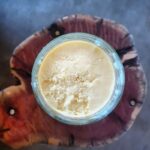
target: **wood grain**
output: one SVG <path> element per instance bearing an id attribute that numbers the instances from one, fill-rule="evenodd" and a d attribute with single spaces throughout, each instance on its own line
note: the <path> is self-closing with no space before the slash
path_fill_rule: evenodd
<path id="1" fill-rule="evenodd" d="M 10 66 L 13 76 L 18 79 L 17 85 L 8 87 L 0 92 L 0 140 L 6 144 L 14 148 L 18 148 L 30 145 L 39 142 L 43 142 L 55 145 L 76 146 L 82 146 L 87 147 L 99 145 L 103 145 L 117 139 L 123 133 L 131 127 L 141 109 L 146 89 L 146 83 L 144 73 L 139 61 L 137 53 L 134 46 L 132 36 L 125 27 L 113 21 L 97 17 L 81 15 L 72 15 L 60 19 L 45 29 L 30 36 L 15 49 L 10 60 Z M 119 104 L 113 112 L 107 117 L 101 121 L 92 124 L 81 126 L 74 126 L 62 124 L 48 116 L 38 105 L 31 89 L 31 75 L 32 67 L 36 57 L 43 46 L 58 36 L 72 32 L 83 32 L 92 34 L 100 37 L 107 41 L 116 51 L 120 57 L 124 66 L 126 79 L 124 93 Z M 12 116 L 9 112 L 10 109 L 14 109 L 16 113 Z"/>

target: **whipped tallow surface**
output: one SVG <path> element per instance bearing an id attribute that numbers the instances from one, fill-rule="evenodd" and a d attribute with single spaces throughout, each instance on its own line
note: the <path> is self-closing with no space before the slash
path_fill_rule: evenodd
<path id="1" fill-rule="evenodd" d="M 111 61 L 108 55 L 104 51 L 104 50 L 94 44 L 85 41 L 77 40 L 72 40 L 74 41 L 69 41 L 59 44 L 50 50 L 44 58 L 42 62 L 38 73 L 38 77 L 40 90 L 46 102 L 51 108 L 60 113 L 66 116 L 73 117 L 85 117 L 95 113 L 98 111 L 109 101 L 114 89 L 115 83 L 115 72 Z"/>

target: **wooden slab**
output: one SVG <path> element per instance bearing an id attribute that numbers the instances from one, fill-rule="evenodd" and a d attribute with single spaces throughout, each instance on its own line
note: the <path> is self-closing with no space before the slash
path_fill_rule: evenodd
<path id="1" fill-rule="evenodd" d="M 4 143 L 14 148 L 18 148 L 30 145 L 39 142 L 43 142 L 55 145 L 76 146 L 86 146 L 86 147 L 106 144 L 111 142 L 119 137 L 124 132 L 130 128 L 141 109 L 146 88 L 146 83 L 144 74 L 138 58 L 138 56 L 134 46 L 132 36 L 125 27 L 113 21 L 97 17 L 81 15 L 72 15 L 60 19 L 43 30 L 32 35 L 20 44 L 13 52 L 10 62 L 10 66 L 13 76 L 18 79 L 17 81 L 17 85 L 8 87 L 0 92 L 0 140 Z M 102 38 L 108 42 L 117 52 L 121 59 L 125 69 L 125 75 L 126 79 L 124 93 L 119 104 L 113 112 L 107 117 L 101 121 L 89 125 L 79 126 L 72 126 L 63 124 L 51 118 L 40 108 L 35 99 L 31 87 L 31 72 L 33 64 L 37 55 L 43 46 L 58 36 L 72 32 L 84 32 L 93 34 Z"/>

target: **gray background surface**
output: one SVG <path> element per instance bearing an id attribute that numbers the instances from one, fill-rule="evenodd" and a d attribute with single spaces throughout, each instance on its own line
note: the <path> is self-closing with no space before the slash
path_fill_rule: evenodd
<path id="1" fill-rule="evenodd" d="M 39 30 L 45 26 L 47 26 L 55 20 L 63 16 L 71 14 L 78 13 L 94 15 L 106 18 L 112 19 L 126 26 L 134 37 L 135 45 L 137 49 L 147 77 L 148 82 L 150 79 L 150 15 L 150 0 L 103 0 L 105 1 L 97 0 L 0 0 L 0 89 L 1 89 L 13 83 L 13 81 L 10 77 L 9 66 L 9 59 L 12 53 L 14 48 L 22 41 L 27 37 L 36 31 Z M 148 84 L 148 90 L 145 103 L 143 108 L 140 114 L 131 129 L 117 141 L 104 147 L 100 148 L 95 148 L 95 150 L 99 149 L 100 150 L 150 150 L 150 103 L 149 82 Z M 22 150 L 40 150 L 55 149 L 61 150 L 61 148 L 54 147 L 42 144 L 38 144 L 24 149 Z M 10 149 L 0 143 L 0 150 L 8 150 Z M 81 148 L 64 148 L 64 150 L 78 150 Z"/>

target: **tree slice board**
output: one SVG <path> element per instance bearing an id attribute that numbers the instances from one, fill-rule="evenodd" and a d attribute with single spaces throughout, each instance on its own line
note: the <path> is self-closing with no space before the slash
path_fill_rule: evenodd
<path id="1" fill-rule="evenodd" d="M 146 89 L 146 83 L 144 73 L 139 61 L 137 53 L 133 43 L 133 39 L 132 36 L 125 27 L 113 21 L 97 17 L 82 15 L 71 15 L 60 19 L 46 28 L 30 36 L 15 49 L 10 60 L 10 66 L 13 76 L 18 79 L 17 85 L 13 85 L 5 89 L 0 92 L 0 140 L 11 147 L 16 149 L 37 143 L 43 142 L 54 145 L 61 146 L 74 146 L 87 147 L 101 145 L 111 142 L 119 137 L 123 133 L 127 131 L 132 125 L 141 109 Z M 49 116 L 39 107 L 33 94 L 31 86 L 31 75 L 32 67 L 36 57 L 42 48 L 49 42 L 62 34 L 70 33 L 72 32 L 86 32 L 100 37 L 109 43 L 116 51 L 120 57 L 124 66 L 126 79 L 124 92 L 120 102 L 112 113 L 101 121 L 92 124 L 80 126 L 75 126 L 63 124 L 55 120 Z"/>

